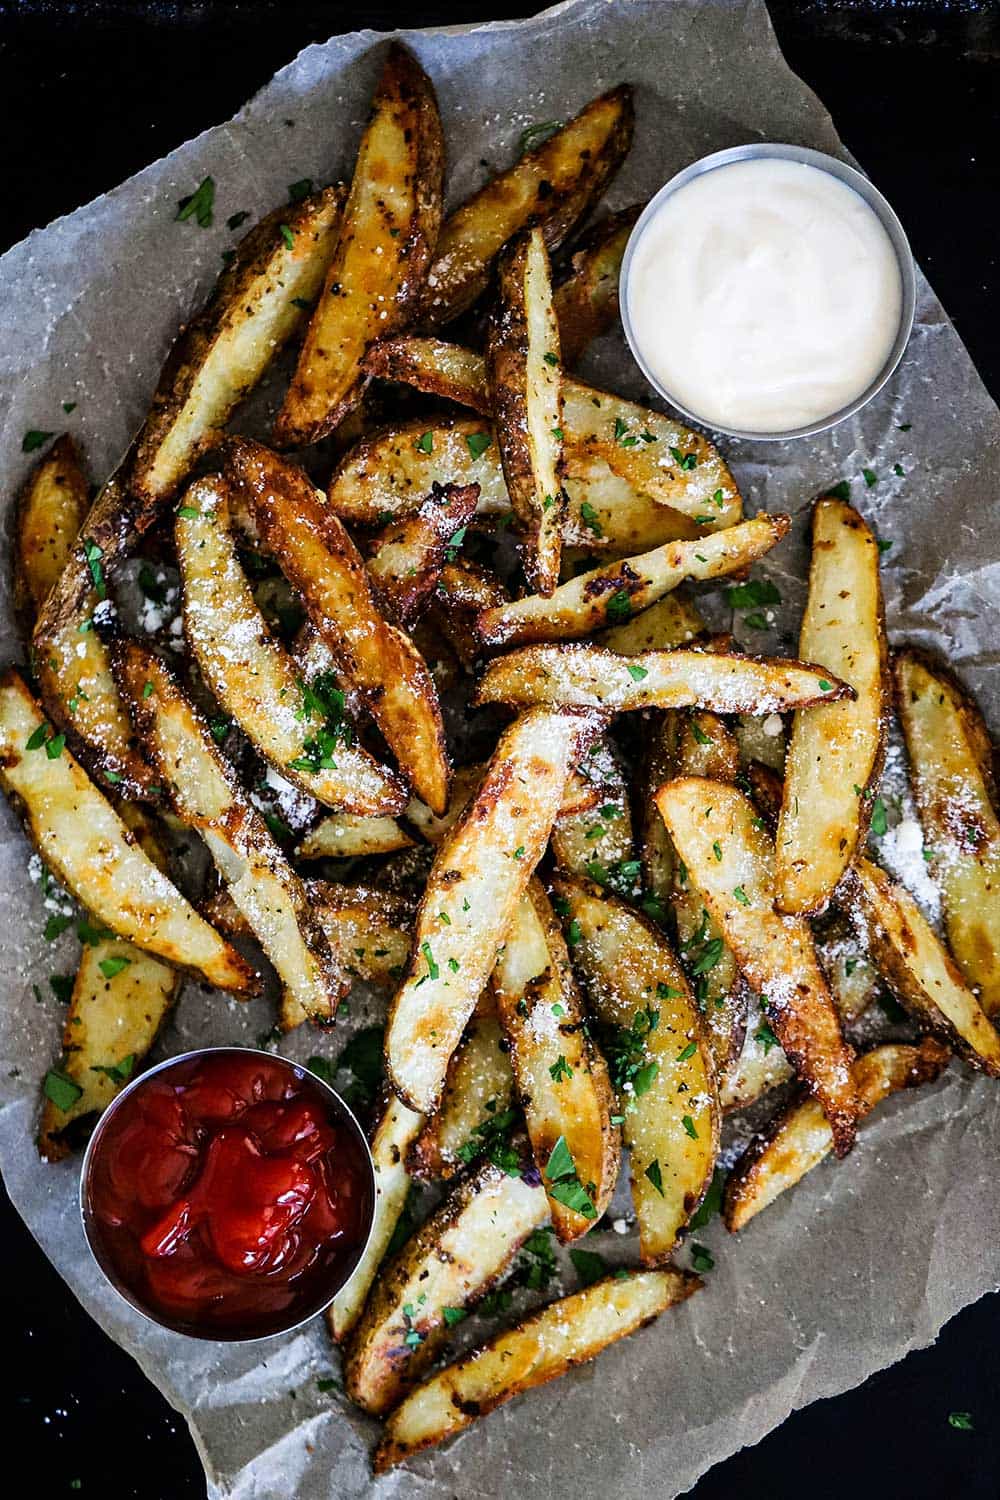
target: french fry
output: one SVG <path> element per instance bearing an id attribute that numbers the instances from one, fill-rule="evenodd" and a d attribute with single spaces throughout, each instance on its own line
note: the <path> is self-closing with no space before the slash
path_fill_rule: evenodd
<path id="1" fill-rule="evenodd" d="M 570 261 L 568 274 L 557 284 L 554 299 L 564 363 L 568 368 L 574 365 L 592 341 L 617 324 L 619 316 L 619 282 L 622 259 L 633 226 L 644 206 L 640 204 L 602 218 L 576 242 Z"/>
<path id="2" fill-rule="evenodd" d="M 794 1100 L 745 1151 L 726 1180 L 723 1219 L 731 1233 L 743 1229 L 753 1217 L 801 1179 L 829 1154 L 834 1144 L 830 1126 L 817 1101 L 807 1097 Z M 863 1119 L 883 1100 L 899 1090 L 917 1087 L 935 1080 L 950 1061 L 948 1049 L 929 1037 L 915 1045 L 892 1043 L 876 1047 L 858 1057 L 853 1068 L 859 1103 L 859 1119 Z"/>
<path id="3" fill-rule="evenodd" d="M 275 443 L 282 448 L 314 442 L 335 428 L 360 400 L 366 383 L 359 364 L 369 342 L 403 325 L 412 316 L 430 264 L 441 221 L 444 150 L 439 113 L 432 84 L 411 53 L 395 41 L 389 48 L 360 147 L 335 250 L 311 320 L 295 373 L 274 429 Z"/>
<path id="4" fill-rule="evenodd" d="M 397 1404 L 418 1381 L 450 1338 L 449 1314 L 464 1313 L 503 1276 L 524 1241 L 547 1220 L 548 1206 L 543 1188 L 486 1161 L 456 1185 L 437 1211 L 423 1224 L 381 1272 L 344 1354 L 344 1382 L 347 1395 L 365 1410 L 380 1416 Z"/>
<path id="5" fill-rule="evenodd" d="M 967 983 L 977 989 L 981 1006 L 989 1017 L 1000 1015 L 1000 832 L 992 771 L 992 744 L 977 707 L 950 675 L 915 652 L 905 650 L 894 658 L 897 696 L 915 795 L 928 849 L 933 852 L 931 871 L 941 890 L 949 945 Z"/>
<path id="6" fill-rule="evenodd" d="M 689 644 L 705 633 L 704 621 L 693 602 L 677 592 L 671 592 L 636 615 L 599 633 L 594 643 L 622 655 L 636 655 L 646 651 L 671 649 Z"/>
<path id="7" fill-rule="evenodd" d="M 594 806 L 570 812 L 562 808 L 552 831 L 551 846 L 554 859 L 561 873 L 579 879 L 589 878 L 630 893 L 636 886 L 639 869 L 635 854 L 629 787 L 619 757 L 607 736 L 600 736 L 581 760 L 574 775 L 585 778 L 596 794 Z"/>
<path id="8" fill-rule="evenodd" d="M 773 908 L 774 848 L 748 799 L 734 787 L 692 776 L 668 782 L 655 797 L 677 852 L 752 990 L 767 999 L 767 1018 L 795 1069 L 819 1101 L 831 1125 L 838 1155 L 844 1155 L 853 1142 L 858 1103 L 851 1073 L 853 1054 L 842 1037 L 839 1021 L 826 981 L 819 965 L 808 926 L 803 918 L 777 915 Z"/>
<path id="9" fill-rule="evenodd" d="M 211 984 L 238 993 L 255 993 L 258 978 L 242 957 L 195 911 L 167 877 L 156 866 L 98 788 L 91 781 L 60 738 L 47 726 L 44 714 L 17 672 L 9 668 L 0 680 L 0 784 L 22 816 L 27 833 L 44 863 L 101 925 L 154 956 L 196 974 Z"/>
<path id="10" fill-rule="evenodd" d="M 547 843 L 560 804 L 567 774 L 601 726 L 598 717 L 542 711 L 522 715 L 503 733 L 477 795 L 437 851 L 418 914 L 414 953 L 408 973 L 391 1006 L 386 1035 L 386 1067 L 393 1087 L 409 1106 L 429 1114 L 439 1101 L 449 1059 L 493 967 L 496 951 Z"/>
<path id="11" fill-rule="evenodd" d="M 479 485 L 449 485 L 435 486 L 416 512 L 390 523 L 373 541 L 367 563 L 369 574 L 375 579 L 379 596 L 396 622 L 404 626 L 410 624 L 436 586 L 446 560 L 452 558 L 476 509 L 479 495 Z"/>
<path id="12" fill-rule="evenodd" d="M 351 725 L 341 717 L 331 725 L 328 711 L 340 709 L 343 695 L 307 685 L 291 655 L 271 633 L 258 608 L 239 559 L 229 520 L 228 486 L 218 476 L 195 481 L 186 492 L 173 529 L 182 578 L 184 631 L 206 682 L 216 699 L 281 775 L 324 804 L 346 810 L 354 818 L 390 821 L 385 815 L 402 810 L 408 800 L 402 781 L 356 744 Z"/>
<path id="13" fill-rule="evenodd" d="M 852 506 L 828 496 L 815 503 L 812 516 L 812 553 L 808 597 L 799 637 L 799 656 L 829 668 L 854 689 L 857 696 L 796 711 L 785 765 L 784 796 L 776 839 L 775 888 L 778 909 L 792 914 L 822 910 L 864 839 L 884 761 L 889 711 L 888 658 L 877 539 Z"/>
<path id="14" fill-rule="evenodd" d="M 396 819 L 389 817 L 359 817 L 345 813 L 333 813 L 326 816 L 309 831 L 295 851 L 300 859 L 309 860 L 324 858 L 350 858 L 389 853 L 413 846 L 415 841 Z"/>
<path id="15" fill-rule="evenodd" d="M 534 1160 L 541 1174 L 557 1236 L 563 1244 L 584 1235 L 606 1210 L 617 1179 L 620 1155 L 619 1130 L 610 1123 L 614 1102 L 605 1062 L 586 1033 L 586 1018 L 561 930 L 545 892 L 537 880 L 532 880 L 517 906 L 491 979 L 498 1014 L 509 1044 L 516 1091 L 523 1108 Z M 551 1181 L 547 1171 L 561 1141 L 575 1174 L 575 1180 Z"/>
<path id="16" fill-rule="evenodd" d="M 425 1121 L 423 1116 L 409 1109 L 394 1094 L 389 1094 L 380 1112 L 378 1121 L 369 1140 L 377 1188 L 373 1227 L 365 1252 L 345 1286 L 338 1292 L 326 1314 L 327 1325 L 334 1342 L 344 1343 L 357 1323 L 379 1267 L 384 1257 L 405 1206 L 410 1187 L 410 1176 L 406 1164 L 407 1154 Z"/>
<path id="17" fill-rule="evenodd" d="M 304 1020 L 331 1021 L 347 985 L 300 879 L 289 866 L 263 820 L 250 803 L 201 718 L 158 658 L 135 642 L 120 641 L 113 648 L 114 665 L 139 730 L 181 821 L 201 835 L 238 908 L 242 911 L 284 985 L 280 1024 L 287 1031 Z"/>
<path id="18" fill-rule="evenodd" d="M 641 1259 L 645 1265 L 660 1264 L 670 1256 L 681 1230 L 700 1203 L 712 1179 L 719 1143 L 719 1116 L 713 1060 L 687 982 L 664 934 L 634 910 L 590 885 L 558 879 L 553 882 L 553 899 L 564 917 L 573 960 L 584 976 L 593 1014 L 603 1028 L 604 1048 L 617 1089 L 625 1142 L 631 1154 L 632 1193 L 639 1227 Z"/>
<path id="19" fill-rule="evenodd" d="M 499 259 L 499 295 L 488 329 L 485 368 L 507 491 L 521 535 L 523 564 L 530 588 L 549 596 L 558 583 L 564 518 L 562 401 L 559 334 L 553 308 L 549 264 L 542 231 L 537 227 L 516 238 Z"/>
<path id="20" fill-rule="evenodd" d="M 519 1394 L 540 1385 L 595 1357 L 604 1348 L 648 1323 L 665 1310 L 692 1295 L 702 1284 L 698 1277 L 684 1271 L 656 1270 L 602 1278 L 586 1289 L 552 1303 L 416 1387 L 390 1415 L 373 1461 L 375 1472 L 381 1474 L 424 1449 L 439 1444 Z"/>
<path id="21" fill-rule="evenodd" d="M 498 702 L 520 707 L 540 704 L 617 713 L 640 709 L 700 706 L 721 713 L 737 713 L 755 705 L 765 712 L 781 712 L 789 708 L 847 697 L 854 690 L 821 668 L 780 658 L 763 658 L 679 649 L 626 656 L 584 644 L 525 646 L 492 661 L 482 675 L 476 697 L 478 703 Z"/>
<path id="22" fill-rule="evenodd" d="M 436 584 L 436 606 L 431 608 L 433 619 L 466 670 L 471 671 L 483 653 L 475 630 L 475 620 L 481 610 L 506 601 L 509 596 L 496 574 L 459 556 L 443 566 Z"/>
<path id="23" fill-rule="evenodd" d="M 749 995 L 742 1046 L 738 1058 L 727 1071 L 720 1084 L 720 1104 L 725 1114 L 745 1108 L 774 1088 L 786 1082 L 794 1076 L 793 1070 L 756 996 Z"/>
<path id="24" fill-rule="evenodd" d="M 409 1165 L 412 1175 L 422 1180 L 449 1179 L 487 1146 L 483 1130 L 506 1115 L 514 1097 L 514 1083 L 507 1043 L 496 1015 L 472 1015 L 461 1042 L 450 1059 L 439 1109 L 428 1119 L 410 1151 Z"/>
<path id="25" fill-rule="evenodd" d="M 280 206 L 250 231 L 238 245 L 232 264 L 224 270 L 206 307 L 182 332 L 167 359 L 138 443 L 128 483 L 143 503 L 139 529 L 144 530 L 186 477 L 201 443 L 216 429 L 222 428 L 239 402 L 255 387 L 277 353 L 306 322 L 309 307 L 321 288 L 337 242 L 345 193 L 340 186 L 327 188 L 295 204 Z"/>
<path id="26" fill-rule="evenodd" d="M 384 620 L 376 606 L 369 575 L 346 530 L 303 472 L 279 459 L 261 445 L 235 438 L 227 447 L 227 472 L 243 493 L 268 548 L 279 558 L 283 572 L 298 592 L 314 627 L 330 648 L 347 681 L 361 695 L 416 792 L 436 811 L 442 812 L 446 805 L 449 770 L 437 694 L 425 663 L 407 636 Z"/>
<path id="27" fill-rule="evenodd" d="M 477 625 L 483 643 L 491 647 L 556 640 L 587 634 L 607 626 L 623 623 L 689 579 L 707 580 L 738 571 L 770 551 L 789 530 L 789 517 L 762 515 L 721 532 L 689 541 L 671 541 L 643 554 L 593 569 L 562 585 L 548 598 L 535 594 L 482 612 Z"/>
<path id="28" fill-rule="evenodd" d="M 1000 1078 L 1000 1033 L 987 1017 L 953 959 L 931 928 L 911 895 L 876 866 L 864 859 L 857 861 L 850 878 L 850 889 L 872 959 L 902 1005 L 926 1028 L 938 1034 L 971 1065 Z"/>
<path id="29" fill-rule="evenodd" d="M 33 625 L 37 613 L 64 569 L 89 505 L 89 489 L 78 447 L 71 436 L 63 433 L 31 471 L 18 498 L 14 521 L 12 581 L 16 606 L 23 617 Z"/>
<path id="30" fill-rule="evenodd" d="M 420 309 L 423 320 L 436 325 L 447 323 L 471 305 L 487 287 L 493 263 L 507 242 L 523 228 L 537 224 L 542 230 L 548 251 L 557 249 L 600 199 L 631 146 L 634 116 L 631 89 L 623 84 L 588 104 L 576 117 L 535 150 L 527 152 L 513 167 L 499 174 L 444 220 Z"/>

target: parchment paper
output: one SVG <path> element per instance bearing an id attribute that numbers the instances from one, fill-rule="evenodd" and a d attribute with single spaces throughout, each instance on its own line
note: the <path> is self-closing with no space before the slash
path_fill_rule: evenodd
<path id="1" fill-rule="evenodd" d="M 374 1426 L 315 1383 L 337 1367 L 322 1325 L 266 1345 L 226 1348 L 156 1332 L 104 1286 L 85 1249 L 76 1208 L 78 1162 L 41 1166 L 32 1147 L 39 1080 L 57 1052 L 63 1010 L 48 993 L 47 974 L 73 966 L 73 939 L 43 943 L 43 896 L 26 875 L 27 849 L 5 806 L 0 814 L 1 1164 L 17 1208 L 77 1297 L 189 1419 L 215 1496 L 283 1497 L 579 1495 L 673 1497 L 713 1463 L 761 1437 L 797 1406 L 844 1390 L 934 1338 L 943 1321 L 1000 1282 L 1000 1090 L 954 1064 L 938 1086 L 892 1100 L 875 1114 L 846 1164 L 826 1163 L 734 1240 L 716 1220 L 697 1235 L 717 1260 L 705 1291 L 590 1366 L 504 1409 L 446 1448 L 375 1484 L 367 1466 Z M 229 123 L 212 129 L 112 192 L 14 247 L 0 264 L 6 324 L 0 355 L 2 493 L 13 496 L 30 462 L 19 450 L 25 430 L 69 427 L 81 437 L 96 479 L 106 475 L 144 414 L 162 360 L 179 324 L 202 300 L 232 239 L 224 221 L 239 209 L 260 215 L 304 175 L 322 182 L 348 172 L 378 67 L 379 37 L 363 32 L 307 49 Z M 647 195 L 694 156 L 750 139 L 793 141 L 844 155 L 827 112 L 783 62 L 760 0 L 572 0 L 529 22 L 404 35 L 433 76 L 441 99 L 455 199 L 482 181 L 482 162 L 508 163 L 527 124 L 567 117 L 597 92 L 626 78 L 637 86 L 637 145 L 610 194 L 615 208 Z M 916 331 L 897 379 L 863 414 L 822 438 L 785 445 L 725 444 L 750 508 L 799 510 L 824 485 L 849 477 L 854 498 L 892 546 L 885 573 L 892 637 L 944 648 L 1000 729 L 1000 417 L 941 307 L 921 278 Z M 252 1040 L 272 1019 L 261 1003 L 247 1009 L 189 987 L 158 1052 L 207 1041 Z M 589 356 L 589 372 L 631 395 L 648 394 L 617 336 Z M 174 222 L 177 201 L 210 173 L 217 184 L 214 228 Z M 781 549 L 778 571 L 801 578 L 801 539 Z M 5 574 L 2 604 L 5 656 L 17 655 Z M 339 1046 L 310 1036 L 290 1039 L 295 1056 Z M 632 1242 L 607 1236 L 621 1260 Z M 862 466 L 879 476 L 867 489 Z"/>

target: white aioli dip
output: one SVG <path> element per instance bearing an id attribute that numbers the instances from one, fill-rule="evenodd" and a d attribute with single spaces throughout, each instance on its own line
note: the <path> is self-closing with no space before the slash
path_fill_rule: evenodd
<path id="1" fill-rule="evenodd" d="M 860 395 L 883 369 L 899 329 L 902 294 L 900 270 L 892 243 L 876 214 L 854 190 L 822 169 L 781 159 L 759 158 L 709 169 L 668 195 L 641 232 L 633 253 L 626 290 L 631 336 L 646 366 L 669 395 L 704 422 L 728 429 L 779 433 L 829 417 Z"/>

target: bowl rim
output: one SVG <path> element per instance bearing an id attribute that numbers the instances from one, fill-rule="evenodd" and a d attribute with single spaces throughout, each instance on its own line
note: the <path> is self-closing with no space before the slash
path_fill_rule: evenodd
<path id="1" fill-rule="evenodd" d="M 916 270 L 911 248 L 903 226 L 887 198 L 861 171 L 840 158 L 806 147 L 781 142 L 751 142 L 712 152 L 693 161 L 672 176 L 651 198 L 632 227 L 619 272 L 619 303 L 624 333 L 633 357 L 649 384 L 678 412 L 699 426 L 725 435 L 750 441 L 775 442 L 816 435 L 832 428 L 861 410 L 879 393 L 898 368 L 912 332 L 916 307 Z M 876 215 L 890 239 L 899 268 L 901 283 L 900 318 L 896 336 L 880 372 L 856 397 L 826 417 L 786 430 L 759 431 L 722 426 L 682 404 L 651 370 L 642 353 L 631 323 L 628 291 L 631 266 L 643 232 L 667 198 L 700 175 L 727 165 L 754 160 L 787 160 L 817 168 L 833 176 L 858 193 Z"/>
<path id="2" fill-rule="evenodd" d="M 91 1257 L 106 1281 L 122 1299 L 149 1322 L 179 1337 L 218 1343 L 254 1343 L 276 1338 L 297 1331 L 327 1310 L 357 1273 L 366 1257 L 375 1229 L 378 1188 L 376 1172 L 367 1136 L 353 1111 L 336 1089 L 306 1066 L 280 1054 L 237 1044 L 221 1044 L 191 1049 L 164 1059 L 139 1073 L 114 1097 L 101 1114 L 87 1143 L 81 1165 L 78 1193 L 79 1210 L 85 1238 Z M 367 1167 L 371 1204 L 366 1232 L 347 1275 L 325 1300 L 291 1323 L 264 1333 L 230 1334 L 179 1326 L 158 1315 L 140 1301 L 99 1252 L 91 1223 L 93 1214 L 88 1202 L 88 1191 L 93 1161 L 107 1123 L 125 1099 L 154 1076 L 174 1066 L 218 1053 L 239 1053 L 266 1058 L 309 1080 L 331 1099 L 336 1114 L 349 1127 L 362 1149 L 362 1158 Z"/>

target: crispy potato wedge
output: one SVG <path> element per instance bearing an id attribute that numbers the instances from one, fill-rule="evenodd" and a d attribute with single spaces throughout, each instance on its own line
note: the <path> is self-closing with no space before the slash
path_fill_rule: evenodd
<path id="1" fill-rule="evenodd" d="M 282 461 L 261 445 L 240 439 L 229 441 L 226 470 L 243 492 L 261 531 L 264 543 L 279 559 L 283 572 L 298 592 L 314 627 L 331 649 L 345 678 L 360 694 L 418 795 L 436 812 L 445 811 L 449 770 L 439 703 L 427 666 L 408 637 L 385 620 L 376 607 L 370 577 L 353 542 L 328 504 L 302 471 Z"/>
<path id="2" fill-rule="evenodd" d="M 481 656 L 482 650 L 474 627 L 476 618 L 481 611 L 506 601 L 510 596 L 495 574 L 486 568 L 459 557 L 443 565 L 436 586 L 436 604 L 432 618 L 467 672 L 471 671 Z"/>
<path id="3" fill-rule="evenodd" d="M 137 503 L 126 488 L 123 465 L 108 479 L 85 517 L 66 564 L 40 610 L 33 635 L 34 659 L 41 695 L 49 716 L 67 735 L 74 750 L 93 773 L 116 787 L 118 794 L 138 798 L 150 796 L 156 780 L 138 750 L 131 722 L 119 695 L 103 640 L 93 625 L 96 611 L 108 611 L 107 571 L 124 556 L 134 536 Z"/>
<path id="4" fill-rule="evenodd" d="M 435 1213 L 425 1222 L 380 1273 L 344 1356 L 344 1386 L 349 1397 L 365 1410 L 380 1416 L 396 1405 L 419 1380 L 450 1338 L 448 1315 L 465 1311 L 505 1274 L 522 1243 L 548 1219 L 548 1203 L 542 1187 L 486 1161 L 455 1186 Z"/>
<path id="5" fill-rule="evenodd" d="M 359 364 L 367 346 L 379 335 L 391 333 L 410 319 L 421 292 L 441 226 L 444 146 L 434 87 L 413 55 L 396 41 L 391 43 L 374 97 L 372 109 L 361 143 L 336 245 L 285 402 L 275 424 L 274 439 L 279 448 L 315 442 L 333 429 L 362 398 L 366 382 Z"/>
<path id="6" fill-rule="evenodd" d="M 751 802 L 733 786 L 696 777 L 684 777 L 666 784 L 655 797 L 677 852 L 752 990 L 767 999 L 767 1018 L 796 1071 L 817 1098 L 831 1124 L 838 1156 L 845 1154 L 853 1142 L 858 1103 L 851 1073 L 853 1054 L 843 1038 L 830 991 L 816 957 L 811 934 L 804 918 L 777 915 L 773 908 L 774 845 L 761 826 Z"/>
<path id="7" fill-rule="evenodd" d="M 363 367 L 371 375 L 394 383 L 408 385 L 427 394 L 435 395 L 489 417 L 493 415 L 495 405 L 488 378 L 486 358 L 479 351 L 442 339 L 423 335 L 406 334 L 381 339 L 367 351 Z"/>
<path id="8" fill-rule="evenodd" d="M 536 150 L 525 153 L 513 167 L 495 177 L 445 219 L 423 295 L 421 318 L 432 325 L 445 324 L 469 307 L 487 287 L 493 262 L 510 239 L 527 226 L 539 225 L 549 252 L 559 247 L 596 204 L 631 146 L 634 118 L 631 89 L 622 84 L 593 101 Z"/>
<path id="9" fill-rule="evenodd" d="M 576 242 L 565 278 L 560 279 L 554 294 L 554 304 L 560 335 L 563 362 L 567 366 L 574 365 L 592 341 L 616 325 L 619 317 L 619 282 L 622 259 L 633 226 L 644 206 L 640 204 L 602 218 Z"/>
<path id="10" fill-rule="evenodd" d="M 485 368 L 506 486 L 522 540 L 522 562 L 531 589 L 550 596 L 559 580 L 563 520 L 567 502 L 562 487 L 564 465 L 559 331 L 553 308 L 549 262 L 542 231 L 537 227 L 517 237 L 499 259 L 499 294 L 488 327 Z"/>
<path id="11" fill-rule="evenodd" d="M 613 883 L 615 888 L 631 892 L 636 887 L 639 868 L 634 858 L 633 827 L 628 784 L 620 760 L 607 736 L 601 735 L 580 762 L 574 775 L 585 778 L 597 795 L 593 808 L 585 807 L 574 813 L 561 808 L 551 836 L 552 854 L 561 872 L 571 877 Z"/>
<path id="12" fill-rule="evenodd" d="M 742 1229 L 753 1217 L 801 1179 L 831 1152 L 833 1141 L 830 1125 L 815 1098 L 800 1098 L 792 1102 L 744 1152 L 727 1179 L 724 1197 L 723 1219 L 731 1233 Z M 863 1118 L 892 1093 L 934 1081 L 948 1064 L 949 1050 L 929 1037 L 915 1045 L 892 1043 L 876 1047 L 857 1058 L 853 1070 L 859 1101 L 859 1118 Z"/>
<path id="13" fill-rule="evenodd" d="M 601 726 L 598 717 L 540 711 L 519 716 L 501 737 L 478 792 L 437 851 L 418 914 L 413 956 L 408 973 L 392 1003 L 386 1034 L 386 1067 L 393 1087 L 410 1107 L 431 1112 L 440 1098 L 449 1059 L 493 967 L 497 950 L 545 847 L 560 804 L 567 775 Z"/>
<path id="14" fill-rule="evenodd" d="M 39 1130 L 39 1153 L 44 1159 L 55 1162 L 71 1152 L 65 1132 L 74 1122 L 100 1114 L 130 1079 L 149 1050 L 164 1019 L 176 999 L 181 976 L 169 966 L 125 941 L 109 938 L 83 948 L 72 991 L 63 1034 L 63 1057 L 56 1071 L 59 1077 L 69 1081 L 79 1092 L 68 1108 L 58 1107 L 47 1093 L 44 1099 Z"/>
<path id="15" fill-rule="evenodd" d="M 693 602 L 676 592 L 671 592 L 636 615 L 599 633 L 595 638 L 595 644 L 623 655 L 636 655 L 646 651 L 671 649 L 689 644 L 705 633 L 704 621 Z"/>
<path id="16" fill-rule="evenodd" d="M 351 814 L 332 813 L 326 816 L 309 831 L 296 850 L 297 857 L 307 860 L 323 858 L 352 858 L 388 853 L 413 846 L 415 841 L 396 819 L 389 817 L 358 817 Z"/>
<path id="17" fill-rule="evenodd" d="M 1000 1078 L 1000 1033 L 985 1014 L 952 957 L 924 917 L 912 896 L 878 867 L 861 858 L 851 872 L 850 889 L 871 957 L 901 1004 L 926 1028 L 938 1034 L 971 1065 Z"/>
<path id="18" fill-rule="evenodd" d="M 250 231 L 238 245 L 232 264 L 223 272 L 205 309 L 182 331 L 165 364 L 137 446 L 129 483 L 144 505 L 139 530 L 146 529 L 161 505 L 184 480 L 201 443 L 212 431 L 223 427 L 240 401 L 255 387 L 275 356 L 308 319 L 308 308 L 319 292 L 334 253 L 340 228 L 344 189 L 330 186 L 296 204 L 280 206 Z"/>
<path id="19" fill-rule="evenodd" d="M 295 874 L 217 747 L 209 729 L 160 660 L 136 642 L 121 641 L 113 647 L 114 666 L 136 722 L 180 820 L 203 838 L 220 874 L 285 987 L 280 1019 L 285 1031 L 307 1018 L 331 1022 L 347 985 L 300 878 Z"/>
<path id="20" fill-rule="evenodd" d="M 822 668 L 780 658 L 762 658 L 679 649 L 623 656 L 596 646 L 568 644 L 524 646 L 492 661 L 482 675 L 476 695 L 476 703 L 502 702 L 511 706 L 545 705 L 618 712 L 649 708 L 706 707 L 718 713 L 736 713 L 756 705 L 769 712 L 848 696 L 853 690 Z"/>
<path id="21" fill-rule="evenodd" d="M 252 588 L 241 566 L 229 522 L 228 487 L 218 476 L 195 481 L 186 492 L 174 528 L 182 579 L 184 631 L 208 687 L 227 713 L 237 722 L 260 752 L 283 776 L 325 805 L 343 809 L 351 819 L 391 822 L 385 815 L 402 810 L 408 797 L 402 781 L 355 743 L 350 724 L 337 724 L 334 750 L 325 754 L 313 734 L 327 725 L 324 704 L 337 700 L 308 691 L 294 659 L 270 631 L 254 600 Z"/>
<path id="22" fill-rule="evenodd" d="M 890 700 L 887 647 L 877 539 L 858 513 L 845 502 L 827 496 L 816 503 L 812 516 L 812 549 L 808 596 L 799 639 L 800 657 L 832 669 L 855 690 L 856 697 L 796 711 L 785 766 L 784 795 L 775 848 L 775 887 L 778 910 L 790 913 L 816 912 L 826 905 L 843 873 L 863 844 L 885 756 Z"/>
<path id="23" fill-rule="evenodd" d="M 746 1021 L 740 1054 L 720 1081 L 720 1104 L 725 1114 L 745 1108 L 769 1091 L 791 1079 L 794 1072 L 756 996 L 748 993 Z"/>
<path id="24" fill-rule="evenodd" d="M 388 1418 L 384 1436 L 373 1458 L 375 1473 L 383 1473 L 422 1450 L 441 1443 L 517 1395 L 545 1383 L 596 1356 L 605 1347 L 650 1322 L 663 1311 L 692 1295 L 703 1284 L 692 1272 L 655 1270 L 602 1278 L 580 1292 L 555 1301 L 418 1386 Z"/>
<path id="25" fill-rule="evenodd" d="M 992 773 L 992 749 L 988 732 L 974 703 L 947 672 L 909 650 L 895 656 L 897 701 L 904 732 L 912 781 L 927 844 L 933 852 L 932 873 L 942 892 L 948 943 L 967 983 L 977 989 L 982 1007 L 988 1016 L 1000 1015 L 1000 832 Z"/>
<path id="26" fill-rule="evenodd" d="M 688 578 L 706 580 L 738 571 L 771 550 L 788 532 L 790 518 L 762 514 L 723 532 L 690 541 L 668 542 L 648 552 L 594 569 L 562 584 L 549 599 L 536 594 L 482 612 L 477 625 L 483 643 L 492 647 L 585 635 L 606 626 L 621 623 L 664 596 Z"/>
<path id="27" fill-rule="evenodd" d="M 63 433 L 32 469 L 19 495 L 14 520 L 12 575 L 15 604 L 24 619 L 33 627 L 36 615 L 68 562 L 81 525 L 89 507 L 89 488 L 78 447 L 70 435 Z"/>
<path id="28" fill-rule="evenodd" d="M 542 885 L 533 878 L 516 909 L 491 979 L 498 1015 L 508 1041 L 517 1096 L 523 1108 L 533 1155 L 547 1192 L 552 1220 L 558 1239 L 565 1244 L 585 1234 L 606 1210 L 617 1180 L 620 1157 L 620 1132 L 609 1122 L 615 1108 L 606 1062 L 591 1042 L 586 1030 L 587 1020 L 560 927 Z M 562 1181 L 550 1182 L 546 1169 L 560 1140 L 568 1152 L 577 1179 L 568 1193 Z"/>
<path id="29" fill-rule="evenodd" d="M 640 914 L 594 887 L 557 878 L 552 885 L 555 903 L 566 919 L 573 960 L 583 974 L 593 1014 L 603 1028 L 604 1046 L 617 1087 L 625 1142 L 631 1154 L 632 1193 L 639 1227 L 641 1259 L 646 1266 L 667 1260 L 682 1229 L 699 1204 L 711 1182 L 719 1145 L 720 1121 L 712 1056 L 687 982 L 665 935 Z"/>
<path id="30" fill-rule="evenodd" d="M 477 1128 L 505 1115 L 514 1098 L 514 1081 L 506 1039 L 497 1016 L 474 1014 L 467 1026 L 461 1042 L 450 1060 L 439 1109 L 427 1121 L 410 1152 L 409 1165 L 412 1176 L 422 1180 L 449 1179 L 469 1161 L 476 1157 L 486 1144 Z"/>
<path id="31" fill-rule="evenodd" d="M 253 993 L 257 987 L 257 976 L 239 954 L 196 912 L 154 862 L 70 752 L 46 726 L 45 715 L 16 671 L 9 669 L 0 680 L 0 783 L 24 820 L 26 830 L 46 866 L 102 925 L 150 954 L 192 972 L 217 987 L 239 993 Z"/>
<path id="32" fill-rule="evenodd" d="M 377 1189 L 373 1228 L 365 1252 L 347 1283 L 336 1296 L 326 1315 L 328 1329 L 335 1342 L 344 1343 L 360 1317 L 377 1271 L 383 1259 L 405 1205 L 410 1186 L 410 1178 L 406 1163 L 409 1150 L 424 1124 L 424 1116 L 407 1108 L 394 1094 L 389 1094 L 370 1138 L 370 1144 Z"/>
<path id="33" fill-rule="evenodd" d="M 369 574 L 375 579 L 379 595 L 389 614 L 400 624 L 406 626 L 414 619 L 436 586 L 446 559 L 452 558 L 477 507 L 480 487 L 475 483 L 464 486 L 453 485 L 434 486 L 417 511 L 391 522 L 373 541 L 367 563 Z"/>

